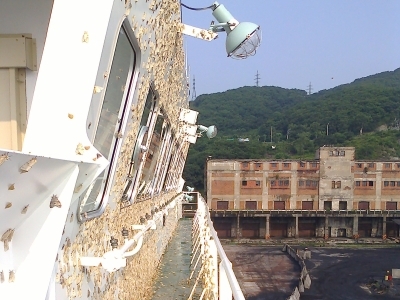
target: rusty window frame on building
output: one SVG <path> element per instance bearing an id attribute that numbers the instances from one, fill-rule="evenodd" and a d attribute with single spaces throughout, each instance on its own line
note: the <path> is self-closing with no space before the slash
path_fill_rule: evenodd
<path id="1" fill-rule="evenodd" d="M 370 204 L 370 202 L 368 201 L 359 201 L 358 204 L 358 210 L 369 210 Z"/>
<path id="2" fill-rule="evenodd" d="M 289 180 L 287 179 L 283 179 L 285 180 L 279 180 L 278 183 L 279 186 L 289 186 Z"/>
<path id="3" fill-rule="evenodd" d="M 361 182 L 359 181 L 355 181 L 355 185 L 356 187 L 360 187 L 361 186 Z"/>
<path id="4" fill-rule="evenodd" d="M 341 187 L 341 181 L 332 181 L 331 186 L 332 189 L 340 189 Z"/>
<path id="5" fill-rule="evenodd" d="M 317 168 L 318 165 L 317 162 L 311 162 L 310 165 L 311 168 Z"/>
<path id="6" fill-rule="evenodd" d="M 318 187 L 318 183 L 320 183 L 316 180 L 312 180 L 311 182 L 311 186 L 316 187 Z"/>
<path id="7" fill-rule="evenodd" d="M 345 156 L 345 151 L 344 150 L 340 150 L 338 154 L 340 156 Z"/>
<path id="8" fill-rule="evenodd" d="M 395 187 L 396 186 L 396 182 L 394 181 L 390 181 L 389 185 L 391 186 L 389 187 Z"/>
<path id="9" fill-rule="evenodd" d="M 300 162 L 299 164 L 301 168 L 305 168 L 306 167 L 306 163 L 304 162 Z"/>
<path id="10" fill-rule="evenodd" d="M 245 209 L 248 210 L 256 210 L 257 208 L 257 201 L 245 201 Z"/>
<path id="11" fill-rule="evenodd" d="M 384 163 L 384 168 L 387 169 L 391 169 L 391 163 Z"/>
<path id="12" fill-rule="evenodd" d="M 278 167 L 278 163 L 277 163 L 273 162 L 275 163 L 270 163 L 270 167 L 273 168 L 277 168 Z"/>
<path id="13" fill-rule="evenodd" d="M 250 165 L 249 162 L 241 162 L 241 164 L 240 165 L 242 170 L 248 170 Z"/>
<path id="14" fill-rule="evenodd" d="M 348 203 L 346 202 L 348 201 L 339 201 L 339 210 L 347 210 Z"/>
<path id="15" fill-rule="evenodd" d="M 286 206 L 285 201 L 275 200 L 273 204 L 274 206 L 274 210 L 285 210 L 286 208 Z"/>
<path id="16" fill-rule="evenodd" d="M 324 201 L 324 210 L 332 210 L 332 201 L 328 200 L 330 201 Z"/>
<path id="17" fill-rule="evenodd" d="M 365 187 L 367 186 L 367 181 L 362 181 L 362 186 Z"/>
<path id="18" fill-rule="evenodd" d="M 298 183 L 299 187 L 304 186 L 305 185 L 305 181 L 303 180 L 299 180 Z"/>
<path id="19" fill-rule="evenodd" d="M 276 186 L 276 180 L 271 180 L 270 182 L 271 186 Z"/>
<path id="20" fill-rule="evenodd" d="M 384 181 L 384 187 L 388 187 L 389 185 L 389 181 Z"/>
<path id="21" fill-rule="evenodd" d="M 287 162 L 283 163 L 283 168 L 287 169 L 291 167 L 291 163 L 285 163 Z"/>
<path id="22" fill-rule="evenodd" d="M 242 180 L 241 185 L 243 186 L 247 186 L 247 180 Z"/>
<path id="23" fill-rule="evenodd" d="M 375 163 L 368 163 L 368 168 L 375 168 Z"/>
<path id="24" fill-rule="evenodd" d="M 255 186 L 259 187 L 260 185 L 261 187 L 261 182 L 258 180 L 255 181 Z"/>
<path id="25" fill-rule="evenodd" d="M 390 201 L 386 202 L 386 210 L 397 210 L 397 202 L 393 201 Z"/>
<path id="26" fill-rule="evenodd" d="M 225 210 L 229 209 L 229 201 L 221 201 L 223 200 L 219 201 L 221 200 L 217 201 L 217 210 Z"/>
<path id="27" fill-rule="evenodd" d="M 306 180 L 306 186 L 308 187 L 312 186 L 312 180 Z"/>

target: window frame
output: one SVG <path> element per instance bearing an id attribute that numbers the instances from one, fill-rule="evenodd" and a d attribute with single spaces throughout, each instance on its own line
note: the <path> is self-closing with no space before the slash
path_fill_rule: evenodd
<path id="1" fill-rule="evenodd" d="M 125 35 L 131 47 L 132 54 L 122 99 L 118 115 L 118 120 L 114 128 L 115 129 L 107 159 L 109 160 L 109 165 L 103 170 L 104 176 L 100 179 L 99 177 L 95 178 L 85 191 L 78 197 L 77 218 L 80 223 L 101 216 L 105 209 L 110 197 L 111 186 L 114 179 L 115 171 L 120 153 L 123 138 L 122 137 L 126 129 L 128 119 L 133 98 L 136 93 L 136 87 L 138 80 L 139 70 L 141 62 L 141 50 L 138 42 L 128 20 L 124 17 L 118 25 L 113 39 L 111 52 L 109 54 L 107 72 L 111 72 L 115 58 L 119 38 L 122 31 Z M 108 76 L 104 85 L 104 92 L 102 93 L 99 107 L 96 116 L 96 128 L 93 132 L 93 138 L 92 143 L 95 143 L 103 106 L 105 100 L 109 85 L 110 76 Z M 88 211 L 83 211 L 85 206 L 89 204 L 86 202 L 98 180 L 101 180 L 102 180 L 100 190 L 96 197 L 96 208 Z M 97 71 L 103 73 L 103 70 Z M 91 100 L 94 101 L 94 96 Z"/>

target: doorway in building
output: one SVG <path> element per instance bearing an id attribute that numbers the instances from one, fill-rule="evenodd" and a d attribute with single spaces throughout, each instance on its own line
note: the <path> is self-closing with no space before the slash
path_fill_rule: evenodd
<path id="1" fill-rule="evenodd" d="M 272 218 L 271 216 L 270 221 L 270 237 L 275 238 L 283 238 L 288 236 L 288 221 L 282 218 Z"/>
<path id="2" fill-rule="evenodd" d="M 298 227 L 299 233 L 299 237 L 302 238 L 308 238 L 315 237 L 316 235 L 316 226 L 315 222 L 311 223 L 312 222 L 303 222 L 299 221 L 299 229 Z"/>
<path id="3" fill-rule="evenodd" d="M 392 221 L 387 221 L 386 226 L 386 230 L 388 238 L 389 237 L 399 237 L 399 225 Z"/>
<path id="4" fill-rule="evenodd" d="M 337 237 L 346 237 L 346 229 L 344 228 L 339 228 L 337 232 Z"/>
<path id="5" fill-rule="evenodd" d="M 231 238 L 231 234 L 232 222 L 231 218 L 219 218 L 221 219 L 214 218 L 213 223 L 214 228 L 216 231 L 219 238 Z"/>

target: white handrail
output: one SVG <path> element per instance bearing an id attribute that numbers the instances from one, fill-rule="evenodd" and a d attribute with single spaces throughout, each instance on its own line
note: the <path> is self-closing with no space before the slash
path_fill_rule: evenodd
<path id="1" fill-rule="evenodd" d="M 213 226 L 213 222 L 211 220 L 207 205 L 204 199 L 199 195 L 198 200 L 198 209 L 195 218 L 194 223 L 203 221 L 201 219 L 205 219 L 205 225 L 209 230 L 210 236 L 215 244 L 218 255 L 221 260 L 220 266 L 222 266 L 225 275 L 229 283 L 231 295 L 233 295 L 235 300 L 245 300 L 245 298 L 234 273 L 231 266 L 231 263 L 226 255 L 224 250 L 220 242 L 217 234 Z M 226 299 L 221 293 L 221 287 L 219 287 L 219 299 Z M 200 230 L 202 228 L 197 228 Z"/>

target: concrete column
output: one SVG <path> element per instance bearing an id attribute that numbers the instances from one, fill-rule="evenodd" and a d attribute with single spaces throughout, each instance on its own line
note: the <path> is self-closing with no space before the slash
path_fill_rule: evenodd
<path id="1" fill-rule="evenodd" d="M 296 215 L 295 218 L 295 238 L 298 238 L 299 237 L 298 224 L 298 215 Z"/>
<path id="2" fill-rule="evenodd" d="M 328 238 L 329 236 L 329 230 L 328 226 L 329 222 L 328 222 L 329 220 L 327 215 L 325 218 L 324 234 L 324 238 Z"/>
<path id="3" fill-rule="evenodd" d="M 239 218 L 240 220 L 239 212 L 237 215 L 237 222 L 236 226 L 237 224 L 236 231 L 236 237 L 237 239 L 241 238 L 240 223 Z"/>
<path id="4" fill-rule="evenodd" d="M 265 239 L 269 239 L 270 237 L 270 215 L 267 215 L 266 218 L 266 230 Z"/>
<path id="5" fill-rule="evenodd" d="M 385 236 L 386 236 L 387 232 L 386 234 L 386 218 L 388 217 L 384 216 L 383 216 L 382 231 L 382 235 Z"/>
<path id="6" fill-rule="evenodd" d="M 353 236 L 358 235 L 358 216 L 354 216 L 353 219 Z"/>

